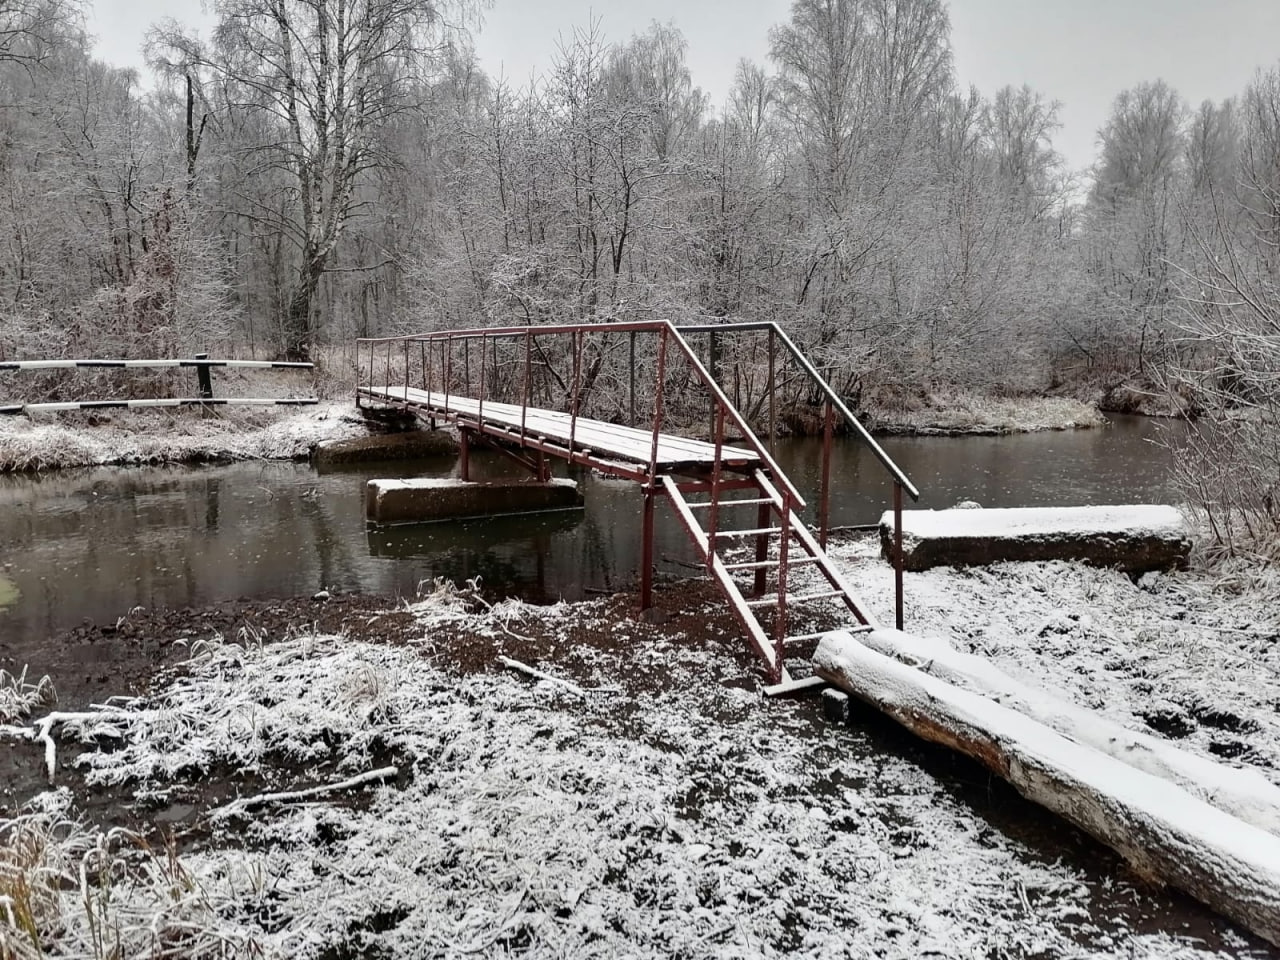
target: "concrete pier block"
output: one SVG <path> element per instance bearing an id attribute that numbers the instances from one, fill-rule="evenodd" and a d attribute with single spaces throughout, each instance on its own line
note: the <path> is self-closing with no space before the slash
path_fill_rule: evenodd
<path id="1" fill-rule="evenodd" d="M 1186 566 L 1192 538 L 1178 509 L 1165 505 L 1123 505 L 1052 508 L 1025 508 L 903 511 L 903 563 L 905 570 L 918 571 L 937 566 L 983 565 L 1001 561 L 1071 560 L 1136 572 Z M 883 556 L 893 559 L 893 514 L 887 511 L 879 522 Z"/>
<path id="2" fill-rule="evenodd" d="M 469 482 L 451 478 L 424 479 L 375 479 L 368 482 L 366 489 L 366 519 L 372 522 L 386 524 L 479 518 L 502 514 L 538 512 L 582 508 L 583 497 L 575 481 L 568 479 L 553 479 L 545 483 L 533 481 L 502 481 Z"/>

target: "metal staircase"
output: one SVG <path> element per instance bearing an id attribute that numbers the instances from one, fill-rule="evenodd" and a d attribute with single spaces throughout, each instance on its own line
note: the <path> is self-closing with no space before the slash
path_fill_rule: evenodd
<path id="1" fill-rule="evenodd" d="M 787 652 L 800 644 L 818 639 L 825 632 L 790 634 L 791 612 L 807 604 L 838 599 L 857 621 L 854 632 L 874 629 L 878 624 L 787 500 L 762 470 L 756 470 L 745 485 L 741 480 L 725 481 L 717 471 L 709 482 L 681 483 L 671 476 L 661 477 L 662 487 L 714 580 L 721 589 L 774 683 L 765 690 L 771 694 L 791 692 L 820 682 L 812 679 L 793 680 L 785 666 Z M 814 566 L 825 582 L 825 588 L 803 592 L 792 590 L 789 576 L 796 567 Z M 756 507 L 756 526 L 746 528 L 718 529 L 721 512 Z M 754 558 L 749 560 L 726 559 L 724 545 L 744 540 L 754 541 Z M 745 487 L 758 495 L 746 498 L 725 496 Z M 706 493 L 707 500 L 691 501 L 687 493 Z M 704 527 L 697 514 L 705 510 L 710 520 Z M 750 583 L 738 578 L 750 575 Z"/>
<path id="2" fill-rule="evenodd" d="M 439 331 L 402 337 L 361 339 L 356 342 L 357 401 L 402 408 L 432 422 L 449 422 L 460 430 L 462 477 L 466 479 L 470 443 L 486 442 L 528 468 L 541 481 L 548 477 L 545 457 L 556 457 L 640 484 L 643 496 L 640 584 L 640 608 L 652 606 L 654 558 L 654 503 L 661 495 L 669 499 L 701 558 L 766 667 L 769 693 L 784 693 L 820 682 L 793 679 L 786 668 L 787 655 L 823 634 L 790 630 L 814 604 L 839 603 L 855 621 L 852 630 L 872 630 L 877 623 L 825 553 L 832 444 L 837 415 L 881 463 L 892 481 L 895 522 L 895 623 L 902 626 L 901 511 L 904 493 L 918 499 L 919 493 L 788 335 L 776 323 L 726 323 L 678 328 L 666 320 L 637 322 L 501 327 Z M 823 453 L 817 538 L 799 517 L 805 500 L 772 455 L 776 430 L 776 361 L 789 355 L 823 402 Z M 744 414 L 717 381 L 717 338 L 752 333 L 767 334 L 768 445 L 756 435 Z M 610 351 L 625 344 L 628 424 L 591 418 L 584 408 L 585 382 L 595 377 Z M 671 392 L 700 386 L 709 398 L 712 439 L 691 439 L 662 429 Z M 651 417 L 638 417 L 638 335 L 654 338 Z M 707 335 L 709 364 L 704 366 L 685 335 Z M 560 342 L 561 377 L 543 344 Z M 755 509 L 754 525 L 742 512 Z"/>

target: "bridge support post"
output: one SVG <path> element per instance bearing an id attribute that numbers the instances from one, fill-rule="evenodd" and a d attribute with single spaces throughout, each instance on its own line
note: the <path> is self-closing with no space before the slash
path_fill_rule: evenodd
<path id="1" fill-rule="evenodd" d="M 894 489 L 893 509 L 894 515 L 894 561 L 895 589 L 895 621 L 896 627 L 899 631 L 903 630 L 904 618 L 903 579 L 902 513 L 903 499 L 903 485 L 899 482 L 895 482 Z"/>
<path id="2" fill-rule="evenodd" d="M 460 474 L 462 481 L 470 481 L 470 431 L 464 428 L 459 430 L 459 454 Z"/>
<path id="3" fill-rule="evenodd" d="M 756 537 L 755 562 L 763 564 L 768 558 L 768 534 L 758 534 Z M 765 594 L 767 575 L 767 568 L 762 566 L 756 569 L 754 577 L 754 595 L 759 598 Z M 768 528 L 771 517 L 771 508 L 769 503 L 762 503 L 758 506 L 757 517 L 757 528 L 762 530 Z"/>
<path id="4" fill-rule="evenodd" d="M 640 579 L 640 607 L 642 611 L 649 609 L 652 605 L 655 504 L 656 489 L 646 485 L 643 495 L 642 545 Z"/>
<path id="5" fill-rule="evenodd" d="M 820 521 L 819 544 L 825 550 L 827 545 L 830 510 L 830 477 L 834 424 L 834 407 L 829 398 L 825 405 L 823 434 L 820 501 Z"/>

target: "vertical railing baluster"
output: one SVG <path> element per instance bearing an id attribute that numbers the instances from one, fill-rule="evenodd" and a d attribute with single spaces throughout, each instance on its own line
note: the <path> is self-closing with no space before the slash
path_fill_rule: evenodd
<path id="1" fill-rule="evenodd" d="M 635 427 L 636 423 L 636 331 L 632 330 L 629 334 L 629 426 Z"/>
<path id="2" fill-rule="evenodd" d="M 443 362 L 445 367 L 444 376 L 444 409 L 447 417 L 450 410 L 450 397 L 452 373 L 452 361 L 453 357 L 452 344 L 452 336 L 448 335 L 445 339 L 442 345 L 442 352 L 446 355 Z"/>
<path id="3" fill-rule="evenodd" d="M 768 389 L 769 411 L 769 452 L 772 457 L 775 453 L 776 439 L 776 382 L 775 377 L 776 343 L 775 329 L 771 326 L 768 333 Z"/>
<path id="4" fill-rule="evenodd" d="M 530 331 L 526 329 L 524 334 L 525 352 L 525 359 L 524 382 L 521 412 L 521 433 L 522 443 L 526 438 L 527 413 L 530 400 L 531 378 L 531 346 L 532 336 Z"/>
<path id="5" fill-rule="evenodd" d="M 711 380 L 718 385 L 718 365 L 719 358 L 717 333 L 713 331 L 709 333 L 708 348 L 708 370 Z M 709 432 L 714 434 L 716 415 L 716 398 L 713 390 L 710 394 L 709 419 Z"/>
<path id="6" fill-rule="evenodd" d="M 830 507 L 830 474 L 834 427 L 834 406 L 828 398 L 825 405 L 824 419 L 820 500 L 820 519 L 819 544 L 825 551 L 828 536 Z"/>
<path id="7" fill-rule="evenodd" d="M 789 545 L 791 529 L 793 497 L 787 489 L 783 495 L 783 506 L 779 538 L 778 579 L 778 598 L 774 627 L 775 666 L 772 679 L 774 683 L 780 682 L 784 660 L 788 613 L 787 600 L 789 562 Z"/>
<path id="8" fill-rule="evenodd" d="M 902 524 L 903 487 L 901 482 L 895 480 L 894 489 L 894 560 L 895 582 L 895 622 L 897 630 L 903 630 L 904 622 Z"/>
<path id="9" fill-rule="evenodd" d="M 487 335 L 482 335 L 481 340 L 480 360 L 481 360 L 479 399 L 477 416 L 478 426 L 482 427 L 483 421 L 483 414 L 487 382 L 486 369 Z"/>
<path id="10" fill-rule="evenodd" d="M 712 570 L 717 544 L 716 540 L 718 523 L 719 501 L 721 490 L 724 426 L 726 412 L 724 407 L 717 403 L 716 407 L 717 413 L 714 431 L 714 458 L 711 483 L 708 536 L 708 549 L 705 561 L 708 572 Z"/>
<path id="11" fill-rule="evenodd" d="M 574 366 L 573 384 L 571 402 L 571 417 L 569 443 L 569 458 L 572 463 L 576 432 L 577 419 L 579 410 L 579 402 L 581 367 L 582 335 L 580 330 L 575 330 L 572 335 L 572 343 Z"/>

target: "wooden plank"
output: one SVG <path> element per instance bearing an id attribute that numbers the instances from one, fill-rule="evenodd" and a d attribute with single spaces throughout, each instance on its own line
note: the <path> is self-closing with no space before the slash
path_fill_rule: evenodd
<path id="1" fill-rule="evenodd" d="M 89 359 L 64 359 L 17 361 L 0 361 L 0 370 L 11 371 L 60 369 L 82 369 L 185 368 L 214 367 L 264 369 L 313 369 L 313 364 L 308 362 L 240 360 L 152 359 Z"/>
<path id="2" fill-rule="evenodd" d="M 570 414 L 486 400 L 484 404 L 484 421 L 518 429 L 523 428 L 526 434 L 544 437 L 567 443 L 572 435 L 576 447 L 585 447 L 613 458 L 648 464 L 653 436 L 649 431 L 578 417 L 575 425 Z M 364 394 L 394 403 L 418 405 L 432 412 L 480 418 L 480 402 L 475 399 L 391 385 L 361 388 Z M 715 444 L 667 434 L 659 434 L 658 459 L 660 465 L 713 463 L 715 459 Z M 759 456 L 749 449 L 724 446 L 721 453 L 724 462 L 759 463 Z"/>
<path id="3" fill-rule="evenodd" d="M 165 398 L 157 399 L 76 401 L 17 404 L 0 406 L 0 414 L 17 414 L 41 412 L 64 412 L 81 410 L 88 411 L 96 410 L 161 408 L 254 405 L 300 406 L 318 404 L 317 398 Z"/>

